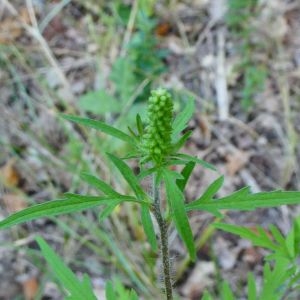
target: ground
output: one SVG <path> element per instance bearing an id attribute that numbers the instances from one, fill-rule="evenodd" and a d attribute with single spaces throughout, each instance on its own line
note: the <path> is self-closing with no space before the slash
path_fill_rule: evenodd
<path id="1" fill-rule="evenodd" d="M 120 191 L 126 191 L 127 187 L 108 162 L 105 152 L 125 153 L 124 147 L 93 131 L 76 126 L 62 119 L 60 113 L 76 114 L 104 120 L 120 128 L 133 121 L 135 112 L 145 112 L 145 100 L 151 87 L 162 86 L 170 89 L 176 99 L 175 110 L 179 113 L 189 96 L 196 100 L 196 111 L 188 127 L 194 131 L 185 148 L 186 152 L 202 158 L 216 166 L 218 173 L 198 167 L 190 180 L 186 195 L 189 202 L 199 196 L 206 186 L 221 174 L 225 174 L 225 183 L 218 196 L 223 196 L 247 185 L 255 192 L 281 189 L 300 190 L 300 89 L 300 2 L 284 0 L 245 1 L 244 6 L 233 0 L 159 1 L 116 1 L 30 1 L 4 1 L 0 4 L 0 83 L 0 156 L 1 176 L 0 219 L 32 204 L 60 198 L 65 191 L 95 193 L 79 180 L 79 173 L 85 170 L 98 174 Z M 37 234 L 42 235 L 80 277 L 85 271 L 91 276 L 94 289 L 100 299 L 104 299 L 104 284 L 116 273 L 126 285 L 135 287 L 140 293 L 146 289 L 152 295 L 159 294 L 159 288 L 152 287 L 157 280 L 153 270 L 159 269 L 159 259 L 150 251 L 141 228 L 137 208 L 125 205 L 98 227 L 97 210 L 54 218 L 38 220 L 0 232 L 0 299 L 62 299 L 62 291 L 41 256 L 34 239 Z M 232 235 L 216 230 L 203 242 L 201 238 L 214 218 L 209 213 L 193 213 L 189 218 L 198 246 L 198 260 L 193 265 L 187 261 L 185 249 L 172 228 L 170 240 L 175 287 L 181 299 L 199 299 L 205 288 L 214 288 L 217 273 L 227 280 L 240 299 L 245 299 L 245 282 L 248 271 L 253 271 L 260 284 L 264 251 Z M 250 226 L 276 224 L 284 234 L 290 229 L 293 218 L 299 215 L 299 206 L 264 209 L 253 212 L 227 212 L 225 222 Z M 139 14 L 143 8 L 146 12 L 143 19 Z M 131 164 L 137 169 L 136 161 Z"/>

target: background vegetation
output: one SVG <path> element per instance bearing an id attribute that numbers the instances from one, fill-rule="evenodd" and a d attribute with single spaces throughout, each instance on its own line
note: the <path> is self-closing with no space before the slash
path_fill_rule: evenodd
<path id="1" fill-rule="evenodd" d="M 4 1 L 0 8 L 0 64 L 0 110 L 1 218 L 30 205 L 57 198 L 66 191 L 81 193 L 96 192 L 80 181 L 79 174 L 84 171 L 98 174 L 122 193 L 128 192 L 128 187 L 107 159 L 106 152 L 112 152 L 121 156 L 127 151 L 119 143 L 106 136 L 61 120 L 60 113 L 81 115 L 105 121 L 121 129 L 134 122 L 136 113 L 145 114 L 146 101 L 151 87 L 166 86 L 175 98 L 175 111 L 180 112 L 191 95 L 196 99 L 196 112 L 188 127 L 194 132 L 184 151 L 197 155 L 215 165 L 226 178 L 223 189 L 217 193 L 221 197 L 247 184 L 255 192 L 284 188 L 300 191 L 300 149 L 299 145 L 300 123 L 300 93 L 299 89 L 300 67 L 300 6 L 298 1 L 238 1 L 234 0 L 198 1 L 92 1 L 71 0 L 53 1 Z M 105 282 L 115 276 L 114 280 L 134 288 L 149 299 L 160 292 L 156 287 L 156 258 L 147 243 L 140 223 L 138 207 L 125 205 L 114 210 L 112 216 L 99 225 L 96 211 L 35 221 L 0 233 L 0 299 L 61 299 L 62 288 L 45 265 L 34 238 L 38 232 L 53 246 L 78 276 L 84 272 L 89 274 L 99 299 L 103 299 Z M 259 284 L 265 251 L 205 225 L 212 220 L 210 214 L 194 213 L 191 217 L 191 226 L 197 241 L 197 260 L 193 265 L 189 263 L 185 249 L 179 239 L 171 232 L 171 250 L 174 268 L 174 281 L 181 299 L 199 299 L 205 289 L 218 290 L 214 284 L 224 278 L 241 299 L 246 293 L 247 271 L 253 271 Z M 266 232 L 270 223 L 276 224 L 285 236 L 292 227 L 292 219 L 299 215 L 299 207 L 284 208 L 263 210 L 256 213 L 229 213 L 226 222 L 251 226 L 262 225 Z M 189 200 L 199 194 L 219 175 L 198 167 L 186 195 Z"/>

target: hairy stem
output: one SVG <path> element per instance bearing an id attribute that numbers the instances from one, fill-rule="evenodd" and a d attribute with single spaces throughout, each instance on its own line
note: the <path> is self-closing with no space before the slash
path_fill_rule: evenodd
<path id="1" fill-rule="evenodd" d="M 160 232 L 161 251 L 163 264 L 163 270 L 164 282 L 166 297 L 167 300 L 172 300 L 173 298 L 171 279 L 170 270 L 170 266 L 169 249 L 168 242 L 167 225 L 165 220 L 161 212 L 160 205 L 160 192 L 159 187 L 156 183 L 155 180 L 155 176 L 153 176 L 153 186 L 154 208 L 154 214 L 158 224 Z"/>

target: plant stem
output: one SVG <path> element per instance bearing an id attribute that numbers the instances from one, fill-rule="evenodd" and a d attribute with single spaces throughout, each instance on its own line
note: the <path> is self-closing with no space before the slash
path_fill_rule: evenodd
<path id="1" fill-rule="evenodd" d="M 164 283 L 165 287 L 166 298 L 167 300 L 171 300 L 173 299 L 173 295 L 172 290 L 173 290 L 171 282 L 170 267 L 169 248 L 168 243 L 167 224 L 161 212 L 160 205 L 160 192 L 159 188 L 161 188 L 156 184 L 155 180 L 155 176 L 153 176 L 153 186 L 154 208 L 154 215 L 157 221 L 159 228 L 160 232 L 161 250 L 163 266 Z"/>

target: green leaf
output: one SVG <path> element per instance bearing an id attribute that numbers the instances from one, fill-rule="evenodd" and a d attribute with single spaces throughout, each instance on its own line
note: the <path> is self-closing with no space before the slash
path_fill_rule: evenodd
<path id="1" fill-rule="evenodd" d="M 99 214 L 98 219 L 100 223 L 105 219 L 113 212 L 117 205 L 121 204 L 120 203 L 119 201 L 113 201 L 113 203 L 107 205 Z"/>
<path id="2" fill-rule="evenodd" d="M 254 194 L 249 194 L 249 187 L 246 187 L 228 196 L 218 199 L 212 199 L 209 201 L 203 202 L 196 200 L 186 205 L 186 208 L 188 211 L 193 210 L 201 210 L 208 211 L 213 209 L 216 210 L 221 210 L 225 209 L 232 210 L 253 210 L 257 208 L 261 208 L 272 207 L 283 205 L 298 204 L 300 203 L 300 192 L 283 191 L 265 192 L 258 193 Z"/>
<path id="3" fill-rule="evenodd" d="M 221 176 L 212 183 L 206 190 L 198 200 L 195 200 L 201 202 L 206 202 L 212 199 L 219 190 L 223 185 L 224 181 L 224 176 Z"/>
<path id="4" fill-rule="evenodd" d="M 182 136 L 178 139 L 179 140 L 175 142 L 172 147 L 172 152 L 175 153 L 181 149 L 181 147 L 183 147 L 187 140 L 188 140 L 192 133 L 192 131 L 187 131 L 187 132 L 182 135 L 184 136 Z"/>
<path id="5" fill-rule="evenodd" d="M 297 257 L 300 253 L 300 246 L 299 248 L 300 242 L 300 217 L 298 217 L 294 219 L 293 226 L 286 238 L 286 245 L 288 253 L 289 253 L 291 258 L 296 259 Z"/>
<path id="6" fill-rule="evenodd" d="M 112 281 L 108 281 L 106 284 L 105 288 L 105 292 L 106 300 L 115 300 L 116 298 L 116 294 L 115 294 Z"/>
<path id="7" fill-rule="evenodd" d="M 172 127 L 173 127 L 172 134 L 172 140 L 175 140 L 178 135 L 187 127 L 187 124 L 192 117 L 195 110 L 195 106 L 194 99 L 190 98 L 189 98 L 185 107 L 183 111 L 177 115 L 175 119 L 174 120 Z"/>
<path id="8" fill-rule="evenodd" d="M 275 241 L 278 241 L 276 242 L 280 245 L 283 245 L 285 248 L 285 242 L 286 242 L 284 237 L 279 230 L 279 229 L 272 224 L 269 227 L 269 229 L 271 232 Z"/>
<path id="9" fill-rule="evenodd" d="M 127 126 L 127 128 L 132 137 L 135 139 L 138 137 L 136 133 L 134 131 L 130 126 Z"/>
<path id="10" fill-rule="evenodd" d="M 193 234 L 189 223 L 187 215 L 185 211 L 184 202 L 184 196 L 181 191 L 176 184 L 176 180 L 179 174 L 166 169 L 164 169 L 162 174 L 165 182 L 166 191 L 168 203 L 170 207 L 173 217 L 174 222 L 178 232 L 185 244 L 188 250 L 190 257 L 194 262 L 196 258 L 196 251 L 193 238 Z"/>
<path id="11" fill-rule="evenodd" d="M 111 196 L 119 196 L 121 195 L 117 192 L 109 185 L 100 179 L 88 173 L 81 173 L 80 176 L 80 178 L 92 186 L 98 189 L 104 193 L 105 194 Z"/>
<path id="12" fill-rule="evenodd" d="M 115 128 L 103 122 L 86 118 L 77 117 L 77 116 L 66 115 L 62 115 L 63 118 L 70 121 L 98 130 L 107 134 L 111 136 L 115 137 L 128 143 L 131 144 L 135 145 L 134 140 L 131 136 L 118 129 Z"/>
<path id="13" fill-rule="evenodd" d="M 222 285 L 222 300 L 235 300 L 234 296 L 231 289 L 229 285 L 225 280 Z"/>
<path id="14" fill-rule="evenodd" d="M 113 281 L 108 281 L 105 288 L 106 300 L 138 300 L 138 297 L 135 291 L 131 289 L 131 290 L 126 289 L 118 278 L 114 278 Z"/>
<path id="15" fill-rule="evenodd" d="M 249 272 L 247 278 L 247 283 L 248 281 L 247 288 L 247 292 L 248 300 L 257 300 L 256 286 L 255 279 L 253 273 Z"/>
<path id="16" fill-rule="evenodd" d="M 50 266 L 53 272 L 57 278 L 62 284 L 66 290 L 70 293 L 69 299 L 78 299 L 95 300 L 97 299 L 93 293 L 92 286 L 90 280 L 86 274 L 85 275 L 82 281 L 80 281 L 68 267 L 64 263 L 60 257 L 56 255 L 56 254 L 43 238 L 37 236 L 36 240 L 41 250 L 43 255 L 47 262 Z"/>
<path id="17" fill-rule="evenodd" d="M 150 168 L 149 168 L 141 171 L 137 176 L 138 179 L 141 180 L 148 176 L 149 176 L 158 170 L 161 167 L 156 167 L 158 166 Z"/>
<path id="18" fill-rule="evenodd" d="M 177 179 L 176 182 L 177 185 L 181 191 L 184 191 L 186 185 L 191 175 L 196 164 L 195 162 L 188 162 L 185 166 L 181 172 L 181 175 L 184 177 L 181 179 Z"/>
<path id="19" fill-rule="evenodd" d="M 144 230 L 145 233 L 147 237 L 153 251 L 157 251 L 157 241 L 156 236 L 153 225 L 149 209 L 149 207 L 145 205 L 141 205 L 141 218 Z"/>
<path id="20" fill-rule="evenodd" d="M 144 128 L 140 114 L 137 114 L 136 117 L 136 125 L 138 130 L 139 136 L 142 136 L 144 133 Z"/>
<path id="21" fill-rule="evenodd" d="M 45 203 L 35 205 L 30 207 L 11 215 L 5 219 L 0 222 L 0 228 L 7 228 L 17 224 L 43 217 L 47 217 L 57 215 L 75 212 L 83 210 L 104 204 L 108 204 L 112 201 L 119 201 L 120 203 L 124 201 L 137 201 L 134 197 L 126 196 L 110 197 L 112 196 L 85 196 L 81 195 L 67 194 L 68 199 L 57 200 L 53 200 Z"/>
<path id="22" fill-rule="evenodd" d="M 138 179 L 135 175 L 130 167 L 124 162 L 119 158 L 111 154 L 107 153 L 107 154 L 110 159 L 118 169 L 130 186 L 136 195 L 138 199 L 142 201 L 148 198 L 147 194 L 144 191 L 140 185 Z"/>
<path id="23" fill-rule="evenodd" d="M 263 275 L 263 284 L 260 295 L 259 299 L 262 300 L 268 299 L 273 300 L 280 300 L 285 293 L 288 287 L 287 282 L 288 279 L 293 277 L 294 273 L 294 268 L 289 268 L 289 261 L 285 259 L 281 259 L 277 258 L 275 264 L 272 269 L 269 264 L 266 263 L 264 266 Z"/>
<path id="24" fill-rule="evenodd" d="M 114 62 L 110 76 L 111 79 L 115 84 L 116 91 L 123 105 L 127 103 L 127 102 L 130 98 L 138 85 L 137 79 L 134 74 L 134 66 L 131 58 L 129 57 L 120 57 Z"/>
<path id="25" fill-rule="evenodd" d="M 189 162 L 185 160 L 177 159 L 179 158 L 176 158 L 172 159 L 168 159 L 162 166 L 166 167 L 179 165 L 184 165 L 184 166 L 188 164 Z M 183 176 L 180 176 L 180 175 L 179 173 L 179 177 L 181 177 L 181 179 L 183 179 Z"/>
<path id="26" fill-rule="evenodd" d="M 99 90 L 97 91 L 91 91 L 83 95 L 79 98 L 79 108 L 87 112 L 91 112 L 95 114 L 114 113 L 120 112 L 122 108 L 122 104 L 121 106 L 120 103 L 117 99 L 113 97 L 104 90 Z"/>
<path id="27" fill-rule="evenodd" d="M 258 226 L 257 225 L 256 230 L 258 232 L 255 232 L 251 229 L 246 227 L 233 225 L 232 224 L 218 223 L 213 223 L 214 227 L 230 233 L 235 234 L 243 238 L 250 240 L 254 245 L 262 247 L 269 249 L 273 251 L 276 251 L 277 247 L 266 233 L 264 229 Z"/>
<path id="28" fill-rule="evenodd" d="M 178 153 L 172 156 L 179 158 L 188 162 L 194 162 L 198 164 L 199 164 L 205 168 L 215 171 L 217 171 L 215 167 L 209 163 L 203 160 L 196 157 L 185 154 L 182 154 Z"/>
<path id="29" fill-rule="evenodd" d="M 201 299 L 202 300 L 213 300 L 212 296 L 210 295 L 208 291 L 205 290 L 203 295 Z"/>

